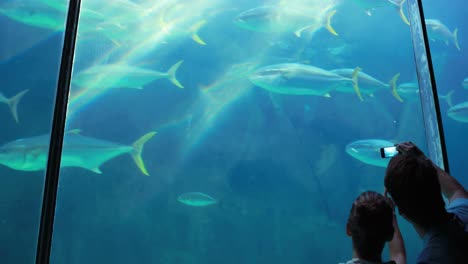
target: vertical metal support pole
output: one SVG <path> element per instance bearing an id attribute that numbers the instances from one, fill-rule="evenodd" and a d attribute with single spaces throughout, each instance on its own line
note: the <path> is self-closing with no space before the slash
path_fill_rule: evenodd
<path id="1" fill-rule="evenodd" d="M 421 103 L 423 112 L 426 134 L 426 139 L 430 158 L 439 166 L 448 172 L 449 168 L 442 121 L 439 101 L 432 62 L 425 21 L 422 4 L 422 0 L 407 0 L 413 43 L 414 53 L 420 92 Z"/>
<path id="2" fill-rule="evenodd" d="M 49 152 L 44 189 L 42 207 L 36 256 L 36 264 L 48 264 L 50 257 L 53 228 L 54 222 L 56 201 L 61 159 L 67 108 L 74 54 L 81 0 L 70 0 L 66 24 L 59 76 L 54 108 L 52 128 L 50 140 Z"/>

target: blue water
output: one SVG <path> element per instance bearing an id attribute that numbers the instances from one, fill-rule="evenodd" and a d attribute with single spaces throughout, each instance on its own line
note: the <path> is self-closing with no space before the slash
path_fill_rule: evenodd
<path id="1" fill-rule="evenodd" d="M 303 63 L 326 69 L 362 67 L 363 71 L 386 83 L 397 73 L 401 73 L 399 83 L 417 81 L 410 30 L 393 7 L 377 8 L 370 17 L 352 1 L 337 3 L 332 23 L 339 35 L 334 36 L 322 28 L 297 38 L 292 32 L 266 33 L 246 30 L 235 25 L 232 20 L 241 12 L 273 1 L 224 1 L 215 6 L 208 1 L 193 1 L 193 6 L 183 1 L 176 5 L 158 1 L 161 5 L 154 4 L 156 14 L 165 13 L 166 30 L 174 35 L 161 36 L 161 16 L 132 19 L 121 17 L 119 22 L 108 20 L 119 28 L 131 25 L 126 34 L 111 39 L 101 31 L 90 33 L 82 25 L 76 48 L 74 75 L 94 65 L 121 62 L 163 73 L 179 60 L 185 60 L 177 72 L 177 78 L 185 87 L 180 89 L 166 79 L 155 80 L 139 89 L 104 89 L 99 95 L 72 85 L 71 94 L 78 97 L 70 102 L 66 129 L 80 129 L 83 135 L 129 145 L 146 132 L 157 131 L 157 135 L 144 146 L 143 159 L 151 176 L 143 176 L 128 154 L 112 159 L 100 166 L 102 176 L 82 168 L 61 168 L 51 259 L 53 263 L 175 263 L 337 263 L 351 259 L 351 239 L 346 236 L 345 225 L 352 202 L 364 190 L 383 191 L 384 168 L 369 165 L 345 153 L 345 145 L 360 139 L 384 139 L 394 142 L 411 140 L 427 151 L 419 98 L 398 102 L 389 91 L 378 91 L 361 102 L 355 93 L 331 92 L 331 97 L 275 94 L 250 84 L 248 77 L 256 68 L 278 63 Z M 5 143 L 18 139 L 49 133 L 64 33 L 28 25 L 7 17 L 2 11 L 0 15 L 0 84 L 0 91 L 8 98 L 25 89 L 30 89 L 18 105 L 19 123 L 15 123 L 7 106 L 2 104 L 0 114 L 3 126 L 0 141 Z M 18 171 L 0 165 L 0 258 L 2 263 L 29 263 L 34 262 L 45 171 Z M 457 0 L 449 4 L 438 1 L 424 1 L 426 18 L 438 18 L 452 31 L 458 27 L 459 52 L 452 43 L 430 42 L 439 95 L 453 91 L 453 104 L 467 101 L 467 92 L 460 84 L 467 76 L 467 25 L 464 19 L 465 2 Z M 447 117 L 448 104 L 440 100 L 451 172 L 464 186 L 468 185 L 463 169 L 467 125 Z M 399 219 L 410 263 L 414 262 L 421 245 L 420 239 L 404 219 Z M 177 197 L 184 192 L 204 192 L 220 202 L 207 207 L 191 207 L 177 201 Z M 207 21 L 198 32 L 206 46 L 192 40 L 188 28 L 203 20 Z M 309 0 L 297 4 L 305 9 L 315 4 L 331 2 Z M 90 0 L 82 3 L 84 9 L 100 8 Z M 11 1 L 0 0 L 0 12 L 7 4 Z M 133 2 L 148 7 L 144 0 Z"/>

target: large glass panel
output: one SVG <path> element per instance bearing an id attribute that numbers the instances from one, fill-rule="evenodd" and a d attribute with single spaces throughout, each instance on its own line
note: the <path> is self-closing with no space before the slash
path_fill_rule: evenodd
<path id="1" fill-rule="evenodd" d="M 375 6 L 366 1 L 297 0 L 279 1 L 175 1 L 83 0 L 64 147 L 52 255 L 54 263 L 328 263 L 344 262 L 352 257 L 351 241 L 344 232 L 349 210 L 356 196 L 364 190 L 383 191 L 384 170 L 389 159 L 381 159 L 379 149 L 399 141 L 411 140 L 427 151 L 415 69 L 410 29 L 406 23 L 406 7 L 389 1 L 387 5 Z M 421 246 L 412 228 L 400 219 L 411 264 Z"/>
<path id="2" fill-rule="evenodd" d="M 465 150 L 468 145 L 468 140 L 465 135 L 468 131 L 468 64 L 466 48 L 467 38 L 466 30 L 467 26 L 464 10 L 468 7 L 466 2 L 462 1 L 451 1 L 449 5 L 437 1 L 427 0 L 424 3 L 424 9 L 429 38 L 434 70 L 436 78 L 439 97 L 448 153 L 451 174 L 459 180 L 464 186 L 468 186 L 468 179 L 466 176 L 466 159 Z"/>
<path id="3" fill-rule="evenodd" d="M 44 175 L 47 159 L 53 106 L 62 47 L 66 12 L 50 9 L 44 0 L 0 0 L 0 100 L 1 104 L 0 115 L 2 126 L 0 154 L 0 229 L 0 263 L 34 263 L 39 226 L 44 179 Z"/>

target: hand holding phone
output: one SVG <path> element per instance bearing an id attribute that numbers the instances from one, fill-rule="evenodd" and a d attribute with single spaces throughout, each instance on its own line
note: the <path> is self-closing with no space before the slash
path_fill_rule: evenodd
<path id="1" fill-rule="evenodd" d="M 380 153 L 382 158 L 390 158 L 398 154 L 399 153 L 396 146 L 390 146 L 392 147 L 388 147 L 380 148 Z"/>

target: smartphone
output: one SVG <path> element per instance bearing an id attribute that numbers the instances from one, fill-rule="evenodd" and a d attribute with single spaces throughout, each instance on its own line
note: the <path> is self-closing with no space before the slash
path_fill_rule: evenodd
<path id="1" fill-rule="evenodd" d="M 380 148 L 380 153 L 382 158 L 390 158 L 398 154 L 398 152 L 395 146 L 390 146 L 392 147 L 388 147 Z"/>

